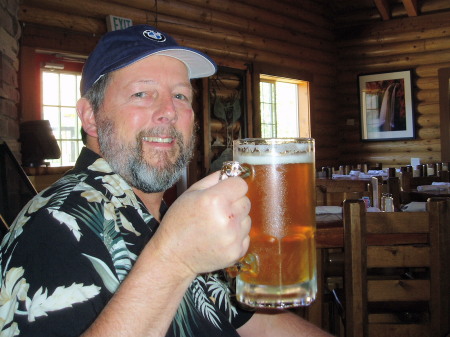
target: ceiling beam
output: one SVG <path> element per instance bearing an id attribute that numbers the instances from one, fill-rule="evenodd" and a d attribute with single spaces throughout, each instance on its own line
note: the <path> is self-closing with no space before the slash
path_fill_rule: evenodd
<path id="1" fill-rule="evenodd" d="M 418 7 L 417 0 L 402 0 L 408 16 L 418 16 Z"/>
<path id="2" fill-rule="evenodd" d="M 389 20 L 391 16 L 391 12 L 390 7 L 388 0 L 373 0 L 381 16 L 382 20 L 387 21 L 385 20 Z"/>

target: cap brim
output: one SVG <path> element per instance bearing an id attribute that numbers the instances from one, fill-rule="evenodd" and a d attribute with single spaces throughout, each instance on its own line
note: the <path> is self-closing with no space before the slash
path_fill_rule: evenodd
<path id="1" fill-rule="evenodd" d="M 187 67 L 189 71 L 189 78 L 193 79 L 198 78 L 208 77 L 214 74 L 217 70 L 216 64 L 209 57 L 194 50 L 188 48 L 182 47 L 175 47 L 154 52 L 148 55 L 148 56 L 157 54 L 175 58 L 183 62 Z"/>

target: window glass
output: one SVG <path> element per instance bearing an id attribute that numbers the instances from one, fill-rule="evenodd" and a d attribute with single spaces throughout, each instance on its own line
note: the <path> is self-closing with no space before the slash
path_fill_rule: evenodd
<path id="1" fill-rule="evenodd" d="M 79 97 L 78 89 L 81 77 L 81 74 L 54 70 L 48 71 L 43 70 L 42 73 L 42 86 L 43 118 L 49 120 L 55 137 L 61 150 L 61 159 L 48 160 L 52 166 L 73 166 L 83 145 L 81 140 L 80 129 L 81 125 L 76 112 L 76 103 Z"/>
<path id="2" fill-rule="evenodd" d="M 261 131 L 262 138 L 289 137 L 310 137 L 309 110 L 309 101 L 308 82 L 292 79 L 288 79 L 266 75 L 261 75 L 260 88 Z"/>

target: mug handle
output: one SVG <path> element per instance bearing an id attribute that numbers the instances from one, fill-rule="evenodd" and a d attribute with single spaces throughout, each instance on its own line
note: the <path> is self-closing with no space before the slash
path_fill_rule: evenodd
<path id="1" fill-rule="evenodd" d="M 232 266 L 225 269 L 229 277 L 234 278 L 241 272 L 248 272 L 256 275 L 259 270 L 259 265 L 257 256 L 252 253 L 247 254 Z M 234 177 L 239 176 L 245 178 L 251 175 L 250 169 L 241 165 L 238 161 L 227 161 L 223 163 L 219 180 L 223 180 L 229 177 Z"/>
<path id="2" fill-rule="evenodd" d="M 239 176 L 243 178 L 250 176 L 250 169 L 243 166 L 237 161 L 226 161 L 222 163 L 221 173 L 219 179 L 219 180 L 223 180 L 227 177 L 234 177 Z"/>

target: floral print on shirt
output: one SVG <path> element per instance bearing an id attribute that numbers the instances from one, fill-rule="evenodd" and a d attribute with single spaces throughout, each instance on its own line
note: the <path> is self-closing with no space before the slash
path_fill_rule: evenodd
<path id="1" fill-rule="evenodd" d="M 84 148 L 75 168 L 52 186 L 40 193 L 24 207 L 3 239 L 0 252 L 0 336 L 79 336 L 95 319 L 129 272 L 146 243 L 150 240 L 159 225 L 130 187 L 123 179 L 112 171 L 106 161 L 88 149 Z M 238 327 L 251 317 L 251 313 L 238 308 L 231 299 L 231 290 L 220 273 L 199 276 L 193 281 L 180 304 L 167 336 L 237 336 L 234 326 Z M 165 205 L 160 211 L 165 212 Z"/>

